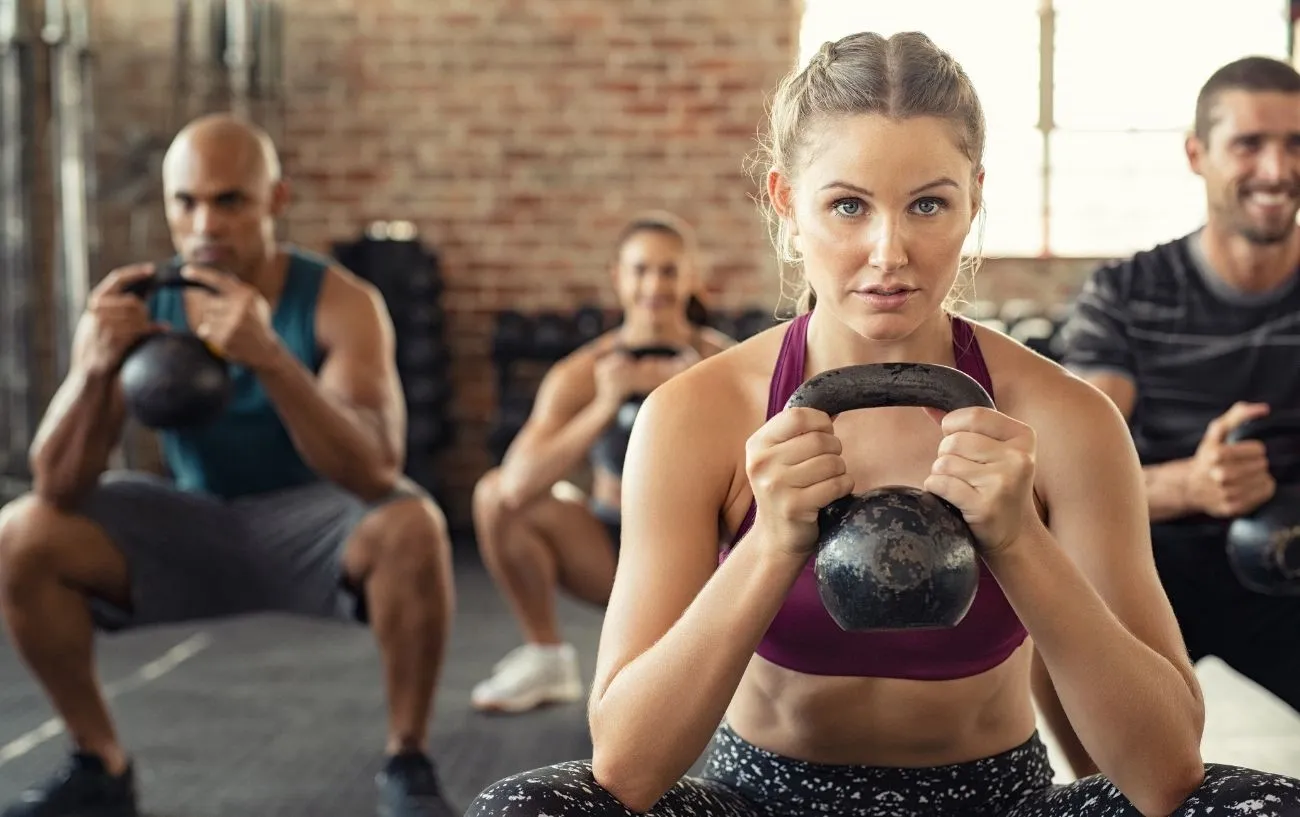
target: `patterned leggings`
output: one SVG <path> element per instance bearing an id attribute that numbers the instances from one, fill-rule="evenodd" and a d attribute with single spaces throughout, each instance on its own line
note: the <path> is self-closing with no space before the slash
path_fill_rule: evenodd
<path id="1" fill-rule="evenodd" d="M 1055 785 L 1046 749 L 1036 735 L 1020 747 L 977 761 L 924 769 L 820 765 L 783 757 L 748 744 L 725 725 L 717 732 L 701 778 L 685 778 L 668 791 L 648 813 L 652 817 L 791 817 L 795 815 L 828 814 L 858 817 L 1109 817 L 1140 814 L 1103 776 L 1092 776 L 1067 785 Z M 594 781 L 589 761 L 574 761 L 509 777 L 487 788 L 470 806 L 464 817 L 630 817 L 634 814 Z M 1205 781 L 1171 817 L 1197 816 L 1294 817 L 1300 814 L 1300 780 L 1231 766 L 1207 764 Z"/>

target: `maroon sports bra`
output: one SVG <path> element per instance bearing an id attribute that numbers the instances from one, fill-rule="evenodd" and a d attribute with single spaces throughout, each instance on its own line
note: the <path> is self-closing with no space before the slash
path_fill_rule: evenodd
<path id="1" fill-rule="evenodd" d="M 981 560 L 979 586 L 972 606 L 960 625 L 950 629 L 891 632 L 852 633 L 841 630 L 821 604 L 814 574 L 814 559 L 808 561 L 756 650 L 764 659 L 791 670 L 814 675 L 880 677 L 920 680 L 938 680 L 968 677 L 991 669 L 1007 659 L 1025 640 L 1027 633 L 993 576 Z M 784 337 L 770 385 L 767 419 L 779 414 L 791 394 L 804 382 L 808 312 L 792 320 Z M 957 368 L 976 379 L 993 396 L 991 379 L 971 325 L 959 317 L 952 317 L 953 345 Z M 752 526 L 757 508 L 752 501 L 747 514 L 728 547 L 720 553 L 720 564 Z"/>

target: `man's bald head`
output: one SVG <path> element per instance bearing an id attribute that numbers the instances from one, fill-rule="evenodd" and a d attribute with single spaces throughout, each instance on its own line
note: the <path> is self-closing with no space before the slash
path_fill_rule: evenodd
<path id="1" fill-rule="evenodd" d="M 257 125 L 229 113 L 212 113 L 191 121 L 176 135 L 164 158 L 162 170 L 167 216 L 176 248 L 190 262 L 216 267 L 243 276 L 255 275 L 267 258 L 273 257 L 275 248 L 275 220 L 286 206 L 288 195 L 276 149 L 268 134 Z"/>
<path id="2" fill-rule="evenodd" d="M 209 167 L 216 166 L 245 177 L 250 183 L 271 184 L 281 179 L 281 169 L 278 154 L 272 140 L 262 127 L 229 113 L 215 113 L 200 117 L 190 122 L 178 133 L 168 150 L 163 163 L 164 186 L 171 188 L 170 182 L 196 164 Z"/>

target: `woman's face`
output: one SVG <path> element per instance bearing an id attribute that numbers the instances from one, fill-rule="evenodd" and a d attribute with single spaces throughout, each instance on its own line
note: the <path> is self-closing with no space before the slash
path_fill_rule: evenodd
<path id="1" fill-rule="evenodd" d="M 817 298 L 817 310 L 828 310 L 860 336 L 887 342 L 904 338 L 940 309 L 956 278 L 964 243 L 976 212 L 982 175 L 973 177 L 971 162 L 957 144 L 951 122 L 931 116 L 897 120 L 871 113 L 828 120 L 818 126 L 808 143 L 810 159 L 792 180 L 775 171 L 768 177 L 769 191 L 779 213 L 789 220 L 793 239 L 803 260 L 804 272 Z"/>
<path id="2" fill-rule="evenodd" d="M 629 314 L 638 313 L 654 321 L 683 314 L 690 296 L 694 290 L 694 282 L 684 243 L 676 235 L 656 230 L 641 230 L 628 237 L 621 247 L 613 271 L 614 282 L 618 298 L 624 311 Z"/>

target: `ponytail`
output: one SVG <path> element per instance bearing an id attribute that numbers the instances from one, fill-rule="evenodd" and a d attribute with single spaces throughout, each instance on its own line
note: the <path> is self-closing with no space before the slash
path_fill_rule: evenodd
<path id="1" fill-rule="evenodd" d="M 691 294 L 688 299 L 686 307 L 686 316 L 691 323 L 697 326 L 707 326 L 709 319 L 709 313 L 701 300 L 695 294 Z"/>

